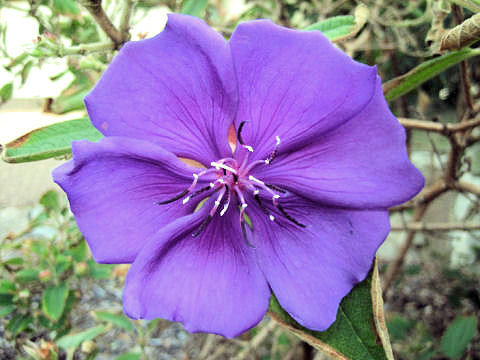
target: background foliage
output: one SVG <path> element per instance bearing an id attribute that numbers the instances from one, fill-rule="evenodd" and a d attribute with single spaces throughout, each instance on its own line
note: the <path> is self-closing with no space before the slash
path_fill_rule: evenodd
<path id="1" fill-rule="evenodd" d="M 385 315 L 396 359 L 480 359 L 480 339 L 478 334 L 480 301 L 480 240 L 480 158 L 478 154 L 480 139 L 480 85 L 479 51 L 475 43 L 480 37 L 479 0 L 364 1 L 362 6 L 351 0 L 255 0 L 251 1 L 193 0 L 98 1 L 94 0 L 36 0 L 22 1 L 0 0 L 0 11 L 15 9 L 38 22 L 38 37 L 19 55 L 11 56 L 6 43 L 9 19 L 1 16 L 0 29 L 1 66 L 11 75 L 0 86 L 0 103 L 6 103 L 27 82 L 31 70 L 64 58 L 65 67 L 52 80 L 73 79 L 59 96 L 45 100 L 45 111 L 61 114 L 84 109 L 83 98 L 96 82 L 119 48 L 129 39 L 137 40 L 155 34 L 134 32 L 135 24 L 159 10 L 185 13 L 201 17 L 228 38 L 239 21 L 266 17 L 284 26 L 322 32 L 357 61 L 377 66 L 384 81 L 384 92 L 393 110 L 407 130 L 410 156 L 427 178 L 427 186 L 414 200 L 391 210 L 393 233 L 380 253 L 379 264 L 385 301 Z M 328 333 L 308 338 L 309 333 L 296 327 L 272 302 L 271 316 L 240 338 L 228 341 L 214 335 L 187 335 L 180 326 L 163 321 L 131 321 L 122 314 L 120 297 L 127 266 L 98 265 L 92 260 L 87 247 L 73 220 L 63 197 L 52 191 L 45 194 L 30 212 L 30 222 L 22 232 L 9 234 L 0 242 L 0 359 L 166 359 L 181 358 L 204 359 L 322 359 L 325 355 L 317 351 L 319 339 L 328 342 Z M 82 138 L 98 139 L 99 135 L 84 118 L 32 132 L 4 146 L 2 157 L 7 162 L 16 163 L 70 155 L 70 140 Z M 346 315 L 350 311 L 349 298 L 342 305 Z M 380 359 L 374 349 L 367 358 Z M 291 330 L 300 331 L 300 338 L 292 335 Z M 316 350 L 300 339 L 314 343 Z M 368 290 L 365 286 L 354 294 Z M 380 343 L 374 339 L 372 349 Z"/>

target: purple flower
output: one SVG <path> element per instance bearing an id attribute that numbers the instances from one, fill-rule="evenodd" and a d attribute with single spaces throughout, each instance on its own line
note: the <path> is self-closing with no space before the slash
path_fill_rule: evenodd
<path id="1" fill-rule="evenodd" d="M 272 290 L 284 309 L 303 326 L 315 330 L 325 330 L 335 320 L 339 302 L 355 285 L 366 277 L 377 249 L 389 232 L 388 208 L 408 200 L 422 188 L 424 179 L 407 158 L 404 130 L 388 109 L 376 69 L 356 62 L 336 48 L 319 32 L 304 32 L 284 28 L 264 20 L 239 24 L 228 43 L 199 19 L 171 14 L 164 31 L 152 39 L 126 43 L 85 101 L 92 123 L 106 136 L 97 143 L 78 141 L 72 144 L 73 160 L 55 169 L 53 178 L 66 192 L 79 227 L 88 242 L 96 261 L 103 263 L 133 263 L 127 276 L 123 299 L 125 312 L 131 317 L 150 319 L 159 317 L 182 322 L 189 331 L 211 332 L 233 337 L 257 324 L 265 314 Z M 228 142 L 228 133 L 233 124 L 237 133 L 237 145 L 233 154 Z M 194 159 L 205 167 L 191 167 L 178 158 Z"/>

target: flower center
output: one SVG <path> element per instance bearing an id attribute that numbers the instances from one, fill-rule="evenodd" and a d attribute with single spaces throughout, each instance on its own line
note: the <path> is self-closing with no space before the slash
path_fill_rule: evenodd
<path id="1" fill-rule="evenodd" d="M 289 192 L 275 185 L 266 183 L 250 174 L 251 170 L 258 166 L 271 166 L 277 155 L 281 140 L 277 135 L 274 149 L 266 159 L 249 162 L 249 155 L 255 151 L 251 146 L 245 144 L 241 135 L 242 130 L 246 122 L 241 122 L 237 132 L 237 139 L 240 145 L 248 151 L 241 163 L 231 157 L 222 159 L 210 163 L 211 167 L 193 175 L 193 181 L 189 188 L 168 200 L 156 202 L 160 205 L 166 204 L 182 199 L 183 204 L 200 195 L 216 196 L 214 205 L 207 216 L 192 236 L 196 237 L 205 229 L 215 215 L 224 216 L 231 204 L 231 199 L 235 197 L 238 203 L 239 219 L 244 239 L 251 246 L 247 238 L 247 231 L 246 210 L 248 206 L 245 194 L 250 193 L 253 197 L 256 204 L 273 223 L 276 219 L 274 214 L 265 206 L 260 197 L 261 193 L 270 196 L 274 208 L 284 217 L 299 227 L 305 227 L 305 225 L 299 222 L 287 213 L 280 203 L 280 199 Z M 216 179 L 205 187 L 197 188 L 199 178 L 211 173 L 215 174 Z"/>

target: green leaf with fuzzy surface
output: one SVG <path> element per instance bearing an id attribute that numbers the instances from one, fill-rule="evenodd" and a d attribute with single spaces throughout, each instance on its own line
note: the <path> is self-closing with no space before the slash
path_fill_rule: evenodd
<path id="1" fill-rule="evenodd" d="M 480 49 L 475 49 L 465 48 L 458 51 L 451 52 L 424 62 L 407 73 L 391 80 L 383 84 L 383 91 L 387 101 L 391 101 L 417 88 L 425 82 L 433 78 L 452 66 L 472 57 L 480 55 Z"/>
<path id="2" fill-rule="evenodd" d="M 338 16 L 327 19 L 308 26 L 305 30 L 309 31 L 316 30 L 320 31 L 328 38 L 333 41 L 333 40 L 349 35 L 355 26 L 355 20 L 354 16 L 347 15 L 345 16 Z"/>
<path id="3" fill-rule="evenodd" d="M 33 161 L 71 154 L 71 141 L 85 139 L 92 141 L 98 141 L 103 135 L 96 130 L 87 118 L 83 118 L 62 122 L 34 130 L 5 145 L 2 155 L 3 160 L 10 163 L 17 163 Z"/>
<path id="4" fill-rule="evenodd" d="M 69 335 L 64 336 L 56 341 L 56 344 L 60 347 L 67 349 L 74 349 L 81 345 L 82 342 L 89 340 L 91 340 L 106 331 L 106 327 L 102 325 L 99 325 L 86 330 L 75 334 Z"/>
<path id="5" fill-rule="evenodd" d="M 45 289 L 42 296 L 42 308 L 45 315 L 50 319 L 54 321 L 58 321 L 64 311 L 69 291 L 65 283 L 56 286 L 50 287 Z"/>
<path id="6" fill-rule="evenodd" d="M 475 316 L 458 316 L 448 327 L 442 337 L 441 345 L 441 349 L 443 353 L 452 359 L 460 358 L 466 351 L 470 343 L 475 336 L 477 329 L 477 320 Z"/>
<path id="7" fill-rule="evenodd" d="M 392 360 L 393 356 L 383 315 L 383 302 L 381 298 L 381 289 L 379 283 L 376 265 L 364 281 L 358 284 L 342 301 L 339 307 L 336 321 L 324 332 L 312 331 L 301 326 L 282 309 L 276 298 L 272 296 L 269 312 L 274 319 L 293 333 L 319 350 L 325 353 L 334 359 L 351 360 Z"/>

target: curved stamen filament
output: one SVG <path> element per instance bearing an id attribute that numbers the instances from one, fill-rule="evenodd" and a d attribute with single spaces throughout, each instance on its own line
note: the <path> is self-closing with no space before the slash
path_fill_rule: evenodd
<path id="1" fill-rule="evenodd" d="M 228 185 L 225 185 L 226 191 L 226 197 L 225 201 L 224 206 L 220 213 L 220 216 L 223 216 L 225 214 L 229 207 L 230 201 L 230 193 Z"/>
<path id="2" fill-rule="evenodd" d="M 166 200 L 162 201 L 155 202 L 155 204 L 159 205 L 163 205 L 168 204 L 174 202 L 178 200 L 187 194 L 188 194 L 189 190 L 187 189 L 171 198 Z"/>
<path id="3" fill-rule="evenodd" d="M 252 162 L 245 170 L 246 173 L 250 172 L 252 169 L 258 165 L 271 165 L 273 161 L 276 157 L 278 153 L 278 149 L 281 142 L 280 137 L 276 135 L 276 144 L 273 151 L 270 154 L 267 159 L 263 160 L 257 160 Z M 248 154 L 247 153 L 246 158 L 248 158 Z M 246 163 L 244 160 L 244 164 Z"/>
<path id="4" fill-rule="evenodd" d="M 264 213 L 268 216 L 271 221 L 274 221 L 275 219 L 275 218 L 269 211 L 261 201 L 261 200 L 258 194 L 259 194 L 259 190 L 258 189 L 254 191 L 254 197 L 256 201 Z"/>
<path id="5" fill-rule="evenodd" d="M 196 237 L 205 229 L 212 219 L 221 203 L 221 202 L 226 190 L 224 186 L 220 192 L 215 202 L 213 207 L 205 219 L 200 225 L 198 229 L 191 235 L 194 237 Z"/>
<path id="6" fill-rule="evenodd" d="M 290 221 L 300 227 L 304 228 L 307 226 L 299 222 L 285 211 L 283 207 L 278 203 L 277 202 L 276 206 L 281 213 Z"/>
<path id="7" fill-rule="evenodd" d="M 256 185 L 260 187 L 268 192 L 272 195 L 272 201 L 275 206 L 278 202 L 277 199 L 280 198 L 280 195 L 279 195 L 273 191 L 268 187 L 266 185 L 264 182 L 258 179 L 251 175 L 249 175 L 249 180 L 250 180 L 256 183 Z"/>
<path id="8" fill-rule="evenodd" d="M 237 170 L 233 169 L 233 168 L 222 163 L 216 162 L 211 162 L 211 166 L 215 167 L 217 169 L 215 170 L 220 170 L 220 168 L 221 168 L 230 172 L 237 175 L 238 174 Z"/>
<path id="9" fill-rule="evenodd" d="M 279 136 L 276 136 L 276 144 L 273 151 L 272 152 L 269 156 L 265 161 L 266 164 L 269 165 L 272 163 L 276 156 L 278 151 L 278 147 L 279 147 L 281 141 Z"/>

